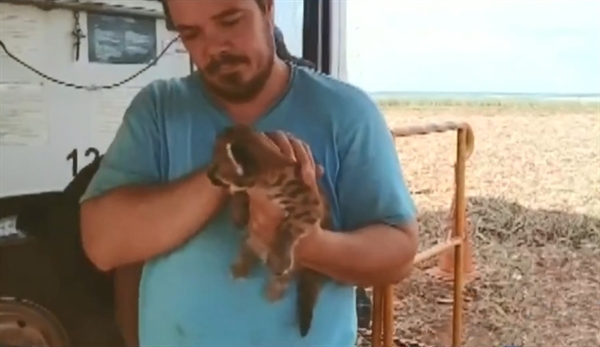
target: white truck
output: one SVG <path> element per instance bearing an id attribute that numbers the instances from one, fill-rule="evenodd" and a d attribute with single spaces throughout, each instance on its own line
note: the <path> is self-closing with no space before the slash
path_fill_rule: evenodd
<path id="1" fill-rule="evenodd" d="M 135 313 L 136 304 L 131 307 L 125 317 L 115 318 L 115 303 L 126 301 L 114 287 L 113 275 L 98 272 L 85 256 L 80 246 L 78 224 L 78 200 L 95 171 L 100 158 L 110 142 L 133 95 L 152 80 L 188 74 L 193 67 L 176 34 L 168 30 L 160 2 L 153 0 L 0 0 L 0 347 L 128 346 L 137 345 Z M 313 63 L 318 70 L 345 79 L 345 2 L 329 0 L 278 0 L 276 4 L 276 23 L 284 34 L 290 53 Z"/>

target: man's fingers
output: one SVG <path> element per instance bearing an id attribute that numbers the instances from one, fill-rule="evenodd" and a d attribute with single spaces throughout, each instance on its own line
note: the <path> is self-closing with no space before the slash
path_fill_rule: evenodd
<path id="1" fill-rule="evenodd" d="M 286 156 L 296 161 L 302 165 L 304 180 L 314 180 L 316 174 L 316 178 L 320 178 L 324 174 L 324 170 L 321 165 L 317 165 L 310 149 L 309 145 L 293 136 L 292 134 L 279 131 L 275 132 L 266 132 L 262 134 L 272 143 Z"/>
<path id="2" fill-rule="evenodd" d="M 319 165 L 317 165 L 316 170 L 315 170 L 317 178 L 319 178 L 324 174 L 324 170 L 323 166 Z"/>
<path id="3" fill-rule="evenodd" d="M 270 132 L 266 134 L 277 146 L 284 155 L 289 158 L 296 160 L 293 148 L 290 142 L 287 137 L 284 133 L 280 131 Z"/>
<path id="4" fill-rule="evenodd" d="M 275 149 L 279 151 L 280 151 L 279 147 L 277 145 L 271 138 L 269 134 L 270 133 L 260 133 L 260 134 L 268 145 L 273 147 Z"/>
<path id="5" fill-rule="evenodd" d="M 318 179 L 324 174 L 324 169 L 322 165 L 316 164 L 316 162 L 308 144 L 307 144 L 303 142 L 300 144 L 302 144 L 307 162 L 309 162 L 310 172 L 311 175 L 315 175 L 317 180 Z M 312 179 L 316 179 L 313 176 Z"/>
<path id="6" fill-rule="evenodd" d="M 300 163 L 302 170 L 302 176 L 303 180 L 306 184 L 311 186 L 315 184 L 316 180 L 316 166 L 310 149 L 307 144 L 295 138 L 291 138 L 290 141 L 294 149 L 298 163 Z"/>
<path id="7" fill-rule="evenodd" d="M 293 137 L 289 137 L 289 141 L 293 149 L 296 158 L 298 163 L 302 165 L 303 169 L 305 168 L 310 170 L 314 170 L 314 161 L 311 154 L 309 149 L 304 143 L 297 139 Z"/>

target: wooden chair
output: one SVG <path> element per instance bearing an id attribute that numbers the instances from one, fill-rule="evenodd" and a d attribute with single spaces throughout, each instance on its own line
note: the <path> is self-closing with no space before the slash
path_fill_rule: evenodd
<path id="1" fill-rule="evenodd" d="M 461 347 L 463 293 L 464 281 L 464 257 L 466 210 L 465 185 L 465 171 L 466 161 L 471 155 L 474 149 L 474 137 L 473 132 L 469 124 L 463 123 L 445 122 L 447 123 L 432 124 L 393 129 L 391 133 L 395 138 L 451 131 L 457 131 L 457 144 L 455 170 L 455 187 L 454 200 L 451 209 L 454 213 L 454 225 L 452 229 L 456 235 L 451 235 L 445 241 L 419 253 L 415 258 L 414 263 L 418 263 L 454 249 L 454 270 L 452 342 L 452 347 Z M 395 296 L 394 291 L 395 285 L 389 285 L 373 288 L 372 346 L 373 347 L 393 347 L 395 334 L 394 305 Z"/>

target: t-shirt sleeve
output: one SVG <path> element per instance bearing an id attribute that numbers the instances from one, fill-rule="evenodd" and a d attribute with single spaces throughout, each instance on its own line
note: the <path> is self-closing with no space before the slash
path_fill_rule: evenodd
<path id="1" fill-rule="evenodd" d="M 161 178 L 159 162 L 160 158 L 160 141 L 157 115 L 154 96 L 154 85 L 150 84 L 144 88 L 135 96 L 125 112 L 122 123 L 118 129 L 115 137 L 104 155 L 97 171 L 80 200 L 80 202 L 102 195 L 110 190 L 123 186 L 135 184 L 144 184 L 159 183 Z"/>
<path id="2" fill-rule="evenodd" d="M 344 117 L 337 136 L 338 138 L 340 168 L 337 183 L 337 192 L 342 226 L 343 230 L 354 230 L 371 224 L 384 223 L 390 225 L 397 225 L 414 219 L 416 215 L 415 206 L 404 179 L 403 174 L 393 138 L 382 114 L 375 103 L 365 93 L 361 92 L 355 94 L 350 103 L 353 109 L 348 109 Z"/>

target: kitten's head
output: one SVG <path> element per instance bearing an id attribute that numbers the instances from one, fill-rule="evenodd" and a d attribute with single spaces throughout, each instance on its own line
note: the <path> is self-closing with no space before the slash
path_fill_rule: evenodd
<path id="1" fill-rule="evenodd" d="M 213 185 L 225 187 L 247 188 L 254 185 L 261 175 L 271 170 L 286 166 L 295 163 L 290 159 L 284 157 L 276 146 L 262 133 L 254 131 L 249 125 L 236 125 L 225 129 L 222 133 L 217 136 L 213 154 L 213 159 L 208 169 L 207 174 Z"/>

